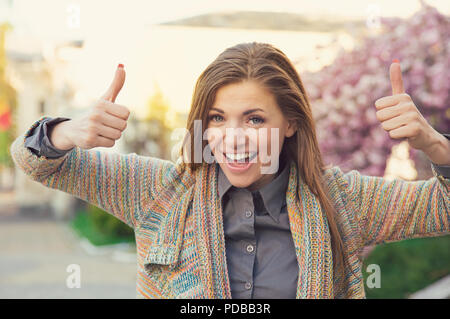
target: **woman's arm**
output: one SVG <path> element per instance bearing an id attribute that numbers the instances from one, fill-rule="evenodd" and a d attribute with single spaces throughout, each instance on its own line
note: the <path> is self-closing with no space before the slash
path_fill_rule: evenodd
<path id="1" fill-rule="evenodd" d="M 425 152 L 432 162 L 431 166 L 434 176 L 427 180 L 409 182 L 398 179 L 389 180 L 378 177 L 361 175 L 358 171 L 353 170 L 344 175 L 338 167 L 334 174 L 340 181 L 345 193 L 354 207 L 356 217 L 363 239 L 363 245 L 369 245 L 411 238 L 443 235 L 449 233 L 450 190 L 450 179 L 444 177 L 442 173 L 450 163 L 449 158 L 450 143 L 426 121 L 404 88 L 399 60 L 394 60 L 389 71 L 392 90 L 392 95 L 380 98 L 375 103 L 377 119 L 381 122 L 383 129 L 389 132 L 390 137 L 394 139 L 407 139 L 410 146 Z"/>
<path id="2" fill-rule="evenodd" d="M 161 192 L 166 182 L 174 171 L 172 162 L 152 157 L 146 157 L 135 154 L 120 154 L 92 149 L 88 150 L 76 147 L 63 156 L 56 158 L 48 158 L 34 154 L 25 145 L 25 140 L 39 124 L 42 118 L 33 124 L 25 133 L 17 138 L 12 144 L 10 150 L 13 159 L 17 167 L 33 180 L 38 182 L 47 187 L 66 192 L 103 209 L 115 216 L 133 228 L 138 224 L 141 211 L 140 202 L 145 199 L 153 200 L 156 195 Z"/>
<path id="3" fill-rule="evenodd" d="M 358 171 L 354 170 L 344 174 L 338 167 L 335 174 L 342 183 L 345 192 L 356 212 L 356 217 L 363 239 L 363 246 L 412 238 L 444 235 L 449 233 L 450 213 L 450 180 L 437 173 L 433 166 L 431 166 L 434 176 L 428 180 L 414 181 L 404 181 L 399 179 L 389 180 L 379 177 L 361 175 Z"/>

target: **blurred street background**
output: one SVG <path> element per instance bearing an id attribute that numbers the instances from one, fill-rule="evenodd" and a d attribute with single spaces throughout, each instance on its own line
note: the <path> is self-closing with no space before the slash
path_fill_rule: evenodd
<path id="1" fill-rule="evenodd" d="M 13 206 L 8 207 L 2 206 L 0 221 L 0 298 L 135 298 L 136 265 L 134 252 L 123 247 L 116 247 L 112 250 L 101 253 L 95 251 L 80 240 L 67 223 L 57 220 L 46 212 L 39 212 L 35 215 L 26 215 L 18 213 Z M 81 272 L 81 288 L 67 288 L 66 281 L 68 276 L 67 267 L 73 264 L 79 265 Z"/>
<path id="2" fill-rule="evenodd" d="M 281 0 L 217 1 L 195 0 L 140 1 L 72 0 L 0 0 L 0 298 L 135 298 L 136 261 L 133 232 L 127 226 L 98 208 L 59 191 L 48 189 L 30 179 L 14 167 L 9 151 L 10 143 L 42 116 L 73 118 L 90 107 L 108 86 L 118 63 L 124 63 L 127 74 L 125 84 L 115 102 L 131 108 L 130 119 L 122 137 L 113 148 L 103 148 L 107 151 L 153 156 L 173 160 L 171 150 L 178 141 L 170 139 L 173 129 L 185 127 L 195 83 L 201 72 L 225 49 L 238 43 L 255 41 L 271 43 L 283 51 L 293 61 L 307 90 L 317 125 L 317 133 L 325 162 L 340 166 L 344 172 L 355 169 L 364 174 L 412 181 L 432 178 L 430 162 L 421 152 L 410 150 L 407 143 L 391 139 L 381 127 L 375 116 L 374 100 L 390 94 L 389 66 L 394 57 L 400 60 L 406 90 L 429 123 L 440 133 L 450 133 L 450 1 L 442 0 L 317 1 Z M 436 238 L 418 239 L 365 248 L 365 265 L 378 264 L 381 269 L 381 288 L 366 288 L 367 298 L 410 298 L 418 295 L 449 299 L 450 251 L 450 235 Z M 68 265 L 79 264 L 81 271 L 81 288 L 67 288 Z"/>

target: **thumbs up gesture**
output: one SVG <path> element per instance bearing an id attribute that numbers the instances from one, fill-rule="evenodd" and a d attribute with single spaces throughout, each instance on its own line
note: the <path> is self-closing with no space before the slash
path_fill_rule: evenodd
<path id="1" fill-rule="evenodd" d="M 50 134 L 51 143 L 58 149 L 66 150 L 77 146 L 84 149 L 88 149 L 96 147 L 111 147 L 115 145 L 115 141 L 120 138 L 127 125 L 127 122 L 130 112 L 127 107 L 114 103 L 118 94 L 123 86 L 125 79 L 125 71 L 121 63 L 116 70 L 114 78 L 110 86 L 101 98 L 84 114 L 78 118 L 62 122 L 56 125 Z"/>
<path id="2" fill-rule="evenodd" d="M 397 60 L 394 60 L 390 67 L 390 79 L 392 90 L 392 95 L 381 98 L 375 101 L 376 113 L 376 118 L 380 121 L 383 128 L 388 132 L 390 137 L 396 139 L 406 138 L 411 147 L 424 151 L 434 144 L 439 133 L 433 129 L 419 111 L 409 95 L 404 90 L 400 64 Z"/>

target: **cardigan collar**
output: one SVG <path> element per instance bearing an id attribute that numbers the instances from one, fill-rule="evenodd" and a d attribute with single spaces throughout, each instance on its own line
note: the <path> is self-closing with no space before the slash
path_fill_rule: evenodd
<path id="1" fill-rule="evenodd" d="M 146 267 L 150 267 L 154 264 L 168 265 L 172 269 L 177 265 L 182 243 L 187 209 L 191 209 L 196 231 L 194 236 L 199 258 L 200 270 L 199 276 L 204 288 L 206 298 L 231 298 L 230 288 L 226 262 L 221 200 L 218 195 L 218 163 L 211 164 L 203 163 L 194 173 L 188 171 L 180 177 L 184 186 L 176 186 L 179 195 L 173 194 L 163 195 L 164 199 L 171 200 L 171 205 L 156 205 L 152 208 L 166 215 L 154 228 L 154 235 L 156 239 L 150 247 L 146 259 Z M 290 161 L 289 181 L 286 193 L 287 210 L 299 268 L 299 275 L 297 289 L 297 298 L 333 298 L 333 278 L 331 242 L 327 221 L 318 199 L 299 176 L 295 162 Z M 190 185 L 184 184 L 183 181 L 189 181 Z"/>

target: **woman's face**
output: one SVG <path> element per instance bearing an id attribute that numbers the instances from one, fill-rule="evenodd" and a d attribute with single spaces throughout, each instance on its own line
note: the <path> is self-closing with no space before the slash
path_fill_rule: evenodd
<path id="1" fill-rule="evenodd" d="M 247 188 L 252 191 L 260 188 L 271 181 L 274 177 L 278 170 L 279 155 L 285 138 L 292 136 L 295 132 L 295 128 L 283 115 L 275 100 L 275 96 L 268 90 L 253 80 L 247 80 L 243 82 L 230 84 L 220 88 L 216 94 L 216 98 L 208 114 L 207 133 L 207 139 L 213 155 L 230 182 L 234 187 Z M 246 158 L 244 163 L 236 163 L 239 159 L 238 154 L 245 154 Z"/>

